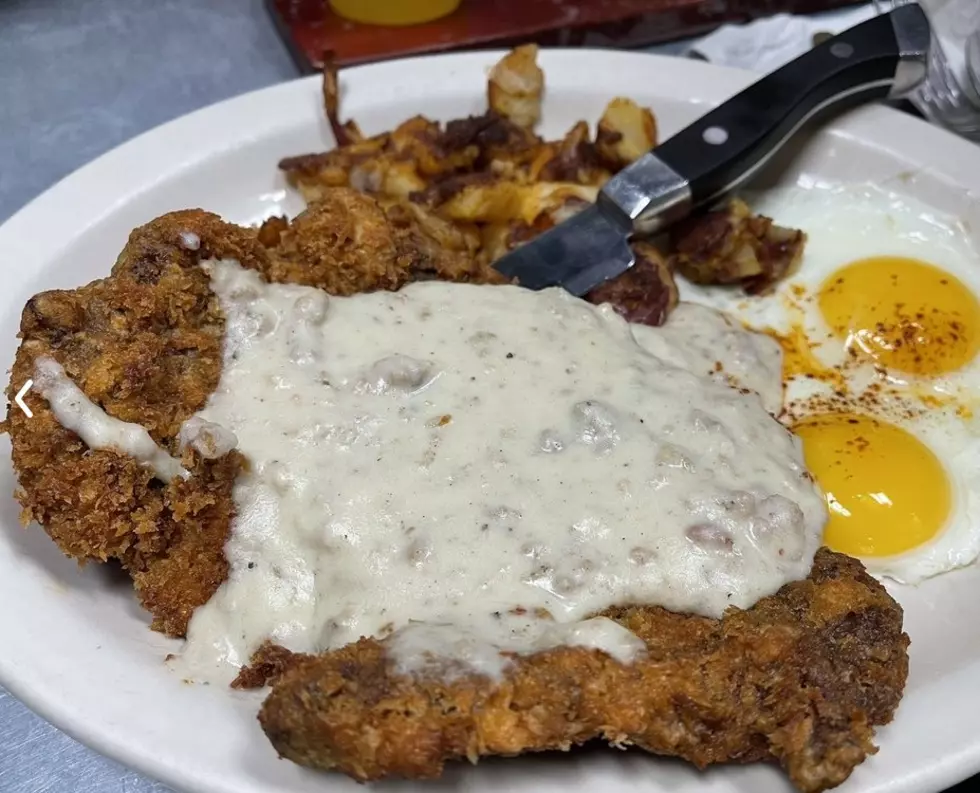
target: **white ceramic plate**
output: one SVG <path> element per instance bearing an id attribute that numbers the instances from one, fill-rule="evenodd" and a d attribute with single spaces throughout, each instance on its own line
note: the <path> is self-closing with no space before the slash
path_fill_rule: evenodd
<path id="1" fill-rule="evenodd" d="M 183 684 L 162 662 L 178 644 L 151 632 L 127 584 L 94 565 L 82 570 L 63 557 L 39 528 L 20 529 L 7 439 L 3 437 L 0 461 L 0 681 L 44 717 L 92 747 L 180 789 L 210 793 L 364 791 L 344 777 L 315 774 L 278 759 L 254 720 L 259 695 Z M 6 368 L 12 362 L 20 313 L 25 301 L 38 290 L 73 287 L 107 274 L 131 229 L 170 209 L 203 207 L 245 224 L 282 209 L 292 214 L 302 208 L 274 167 L 282 156 L 328 148 L 331 139 L 321 112 L 319 81 L 311 78 L 250 94 L 195 113 L 136 139 L 78 171 L 14 216 L 0 230 L 3 288 L 0 292 L 0 359 Z M 980 600 L 980 572 L 976 567 L 937 578 L 916 589 L 894 589 L 906 610 L 906 628 L 911 637 L 911 676 L 895 722 L 879 732 L 880 753 L 859 767 L 842 791 L 903 793 L 938 791 L 980 770 L 980 632 L 976 628 L 976 605 Z M 792 182 L 800 178 L 874 182 L 958 214 L 980 234 L 980 205 L 969 186 L 980 188 L 980 149 L 894 111 L 870 107 L 845 118 L 781 159 L 770 180 Z M 579 50 L 543 53 L 547 83 L 543 133 L 557 136 L 578 119 L 596 120 L 608 99 L 619 93 L 654 107 L 664 137 L 749 83 L 747 74 L 699 63 L 637 54 Z M 786 792 L 791 786 L 777 769 L 764 766 L 720 768 L 701 774 L 686 765 L 636 752 L 597 751 L 572 755 L 486 762 L 477 767 L 451 766 L 444 781 L 424 786 L 389 784 L 391 790 L 653 791 Z M 500 53 L 474 53 L 372 65 L 343 73 L 343 110 L 369 132 L 385 130 L 417 112 L 443 120 L 483 111 L 486 70 Z"/>

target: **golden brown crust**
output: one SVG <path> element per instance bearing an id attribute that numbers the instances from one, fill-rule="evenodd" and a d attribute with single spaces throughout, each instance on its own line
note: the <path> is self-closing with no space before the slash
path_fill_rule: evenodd
<path id="1" fill-rule="evenodd" d="M 241 667 L 238 674 L 231 684 L 232 688 L 245 690 L 262 688 L 278 680 L 288 671 L 295 669 L 301 664 L 312 661 L 314 656 L 296 653 L 267 640 L 252 654 L 248 664 Z"/>
<path id="2" fill-rule="evenodd" d="M 457 228 L 415 206 L 398 201 L 384 207 L 371 197 L 350 189 L 332 189 L 324 193 L 323 198 L 279 233 L 276 247 L 259 267 L 269 281 L 321 287 L 331 294 L 345 295 L 381 289 L 396 290 L 410 281 L 428 278 L 482 283 L 502 281 L 497 272 L 474 258 L 466 236 Z"/>
<path id="3" fill-rule="evenodd" d="M 110 277 L 73 291 L 44 292 L 29 300 L 21 319 L 22 343 L 15 358 L 8 398 L 32 375 L 37 356 L 53 356 L 86 394 L 116 418 L 141 423 L 156 441 L 178 454 L 174 438 L 181 422 L 205 404 L 220 375 L 223 320 L 195 255 L 180 245 L 181 232 L 200 234 L 206 255 L 235 256 L 245 261 L 256 258 L 253 237 L 205 212 L 187 211 L 165 216 L 133 232 Z M 44 400 L 33 391 L 26 397 L 35 417 L 10 409 L 4 427 L 10 434 L 24 522 L 37 519 L 65 553 L 80 560 L 118 559 L 133 578 L 140 601 L 153 613 L 153 628 L 181 636 L 194 609 L 210 597 L 228 573 L 222 550 L 231 521 L 231 485 L 242 461 L 236 453 L 218 461 L 185 460 L 196 476 L 164 485 L 131 458 L 109 450 L 89 450 L 76 435 L 60 426 Z"/>
<path id="4" fill-rule="evenodd" d="M 198 209 L 171 213 L 135 230 L 108 277 L 75 290 L 43 292 L 30 300 L 22 313 L 21 339 L 7 392 L 9 400 L 32 374 L 37 356 L 53 356 L 88 397 L 117 419 L 142 424 L 172 455 L 180 456 L 176 437 L 182 422 L 203 407 L 220 378 L 223 317 L 199 260 L 232 257 L 271 280 L 307 284 L 338 294 L 397 288 L 412 280 L 429 278 L 500 283 L 501 277 L 470 254 L 465 235 L 417 207 L 392 204 L 385 208 L 357 191 L 335 188 L 290 224 L 277 219 L 256 230 L 240 228 Z M 65 553 L 81 561 L 118 559 L 133 579 L 141 603 L 152 615 L 154 629 L 182 637 L 195 608 L 207 601 L 228 575 L 223 551 L 232 515 L 231 487 L 243 461 L 236 452 L 214 461 L 185 457 L 195 476 L 163 485 L 133 459 L 110 450 L 91 450 L 72 432 L 60 426 L 42 396 L 32 391 L 26 398 L 35 418 L 10 409 L 2 428 L 10 434 L 24 522 L 37 520 Z M 200 246 L 192 251 L 181 237 L 195 234 Z"/>
<path id="5" fill-rule="evenodd" d="M 447 760 L 568 748 L 597 737 L 618 745 L 634 744 L 654 753 L 682 757 L 700 767 L 723 762 L 750 762 L 772 757 L 781 762 L 798 788 L 811 793 L 837 785 L 872 751 L 872 726 L 889 722 L 901 696 L 907 673 L 907 637 L 902 631 L 902 610 L 856 560 L 822 549 L 807 581 L 791 584 L 747 611 L 730 610 L 722 620 L 680 615 L 657 608 L 627 606 L 604 613 L 634 631 L 648 646 L 647 658 L 625 667 L 600 652 L 579 648 L 562 648 L 519 659 L 500 685 L 478 676 L 447 680 L 398 676 L 386 655 L 385 644 L 371 638 L 318 657 L 299 656 L 277 682 L 259 714 L 262 727 L 281 755 L 306 766 L 339 770 L 362 781 L 390 777 L 431 778 L 439 776 Z"/>

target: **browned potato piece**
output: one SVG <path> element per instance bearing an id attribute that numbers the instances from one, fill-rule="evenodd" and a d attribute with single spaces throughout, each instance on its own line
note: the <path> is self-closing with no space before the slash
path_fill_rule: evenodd
<path id="1" fill-rule="evenodd" d="M 542 227 L 538 233 L 566 220 L 588 207 L 593 202 L 585 200 L 582 196 L 565 194 L 557 197 L 549 205 L 544 215 L 549 222 L 547 226 Z M 543 218 L 539 217 L 536 225 L 540 225 Z"/>
<path id="2" fill-rule="evenodd" d="M 677 304 L 679 297 L 678 289 L 671 270 L 662 254 L 651 244 L 643 242 L 634 242 L 632 246 L 636 259 L 634 266 L 624 274 L 599 286 L 585 296 L 588 301 L 595 304 L 610 303 L 618 313 L 630 322 L 654 326 L 659 326 L 665 322 L 669 314 Z"/>
<path id="3" fill-rule="evenodd" d="M 596 140 L 596 147 L 602 161 L 617 170 L 629 164 L 653 148 L 657 142 L 657 129 L 655 117 L 650 109 L 641 107 L 628 98 L 616 97 L 608 104 L 598 124 Z"/>
<path id="4" fill-rule="evenodd" d="M 551 214 L 541 214 L 532 225 L 521 221 L 514 221 L 490 224 L 484 224 L 481 229 L 481 253 L 487 262 L 491 263 L 507 253 L 524 244 L 555 225 L 556 221 Z M 583 207 L 589 204 L 583 201 L 578 204 Z M 558 212 L 564 211 L 559 208 Z"/>
<path id="5" fill-rule="evenodd" d="M 406 217 L 410 223 L 415 224 L 444 250 L 464 252 L 468 254 L 475 254 L 481 243 L 480 231 L 475 225 L 451 221 L 416 203 L 405 201 L 393 201 L 383 199 L 378 202 L 383 206 L 389 218 Z"/>
<path id="6" fill-rule="evenodd" d="M 671 266 L 691 281 L 700 284 L 740 284 L 748 294 L 760 294 L 771 290 L 776 282 L 794 272 L 799 266 L 806 240 L 805 232 L 776 226 L 770 218 L 753 214 L 747 205 L 739 199 L 733 199 L 726 207 L 693 218 L 675 227 L 671 234 Z"/>
<path id="7" fill-rule="evenodd" d="M 516 220 L 531 225 L 541 215 L 560 209 L 570 199 L 578 199 L 593 203 L 598 191 L 596 187 L 571 183 L 554 182 L 541 182 L 530 184 L 523 184 L 513 181 L 480 175 L 476 178 L 458 180 L 453 185 L 442 185 L 435 204 L 440 214 L 455 221 L 490 223 L 505 223 Z"/>
<path id="8" fill-rule="evenodd" d="M 601 163 L 595 143 L 591 142 L 588 123 L 581 121 L 574 125 L 560 142 L 543 144 L 529 167 L 529 178 L 533 181 L 557 181 L 576 182 L 581 184 L 601 186 L 610 178 L 611 174 Z"/>
<path id="9" fill-rule="evenodd" d="M 589 206 L 591 202 L 576 196 L 568 195 L 559 198 L 530 224 L 523 221 L 515 221 L 485 224 L 481 228 L 481 252 L 487 262 L 492 262 L 519 246 L 527 242 L 557 224 L 571 217 Z"/>
<path id="10" fill-rule="evenodd" d="M 358 167 L 362 173 L 361 180 L 377 179 L 380 185 L 382 176 L 374 177 L 375 172 L 382 175 L 388 166 L 386 151 L 390 136 L 386 133 L 323 153 L 293 156 L 280 161 L 279 168 L 284 172 L 289 183 L 299 189 L 307 203 L 320 199 L 324 193 L 334 188 L 351 186 L 351 171 Z"/>
<path id="11" fill-rule="evenodd" d="M 480 249 L 487 262 L 492 262 L 502 257 L 516 246 L 512 241 L 513 225 L 508 223 L 499 223 L 495 224 L 484 224 L 480 229 Z"/>
<path id="12" fill-rule="evenodd" d="M 467 162 L 465 166 L 457 169 L 456 174 L 493 172 L 499 174 L 502 166 L 516 174 L 535 158 L 543 145 L 542 140 L 529 129 L 516 124 L 511 120 L 493 111 L 489 111 L 481 115 L 448 121 L 436 144 L 447 158 L 458 152 L 472 152 L 473 156 Z"/>
<path id="13" fill-rule="evenodd" d="M 425 180 L 419 175 L 414 163 L 410 161 L 385 159 L 379 162 L 380 169 L 378 170 L 380 187 L 375 191 L 391 197 L 407 198 L 425 187 Z M 356 167 L 351 173 L 351 186 L 363 190 L 363 185 L 359 184 L 355 179 L 360 170 Z"/>
<path id="14" fill-rule="evenodd" d="M 339 90 L 338 69 L 332 53 L 327 51 L 324 56 L 322 91 L 324 110 L 338 146 L 344 146 L 361 141 L 363 136 L 356 123 L 352 120 L 342 124 L 339 119 Z"/>
<path id="15" fill-rule="evenodd" d="M 525 189 L 522 204 L 522 216 L 525 222 L 535 223 L 543 215 L 547 216 L 553 224 L 565 219 L 596 200 L 599 188 L 596 186 L 582 185 L 565 182 L 539 182 Z"/>
<path id="16" fill-rule="evenodd" d="M 519 125 L 525 127 L 531 127 L 539 121 L 544 84 L 544 74 L 536 62 L 538 47 L 532 43 L 518 47 L 509 53 L 496 64 L 491 71 L 488 83 L 488 100 L 490 109 Z"/>
<path id="17" fill-rule="evenodd" d="M 391 133 L 389 145 L 392 158 L 412 164 L 420 175 L 425 178 L 435 177 L 472 167 L 480 152 L 479 148 L 474 146 L 454 147 L 447 145 L 443 131 L 438 123 L 421 116 L 416 116 L 402 123 Z"/>
<path id="18" fill-rule="evenodd" d="M 340 149 L 321 155 L 310 155 L 283 160 L 280 164 L 291 184 L 299 189 L 307 203 L 313 203 L 322 199 L 330 191 L 339 187 L 351 187 L 361 192 L 404 198 L 425 188 L 427 183 L 418 173 L 415 162 L 407 159 L 398 159 L 382 151 L 368 156 L 356 149 L 367 148 L 367 143 L 354 145 L 353 150 Z"/>

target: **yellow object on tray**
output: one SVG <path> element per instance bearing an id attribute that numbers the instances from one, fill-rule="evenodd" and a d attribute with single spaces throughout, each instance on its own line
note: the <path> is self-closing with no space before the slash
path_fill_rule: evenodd
<path id="1" fill-rule="evenodd" d="M 451 13 L 459 7 L 461 0 L 330 0 L 331 7 L 339 15 L 354 22 L 383 25 L 413 25 L 435 20 Z"/>

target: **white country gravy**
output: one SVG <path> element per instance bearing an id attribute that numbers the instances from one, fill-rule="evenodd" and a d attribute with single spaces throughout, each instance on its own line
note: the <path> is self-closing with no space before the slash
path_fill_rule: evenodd
<path id="1" fill-rule="evenodd" d="M 74 432 L 92 449 L 109 448 L 124 452 L 152 470 L 156 478 L 169 483 L 176 476 L 187 478 L 189 474 L 168 452 L 157 445 L 143 426 L 113 418 L 90 400 L 78 386 L 69 378 L 60 364 L 52 358 L 42 356 L 35 361 L 34 382 L 38 391 L 48 402 L 55 417 L 62 426 Z"/>
<path id="2" fill-rule="evenodd" d="M 180 439 L 215 457 L 236 446 L 251 462 L 233 488 L 237 512 L 226 551 L 231 568 L 228 580 L 193 617 L 180 667 L 194 679 L 227 680 L 265 638 L 299 651 L 333 649 L 365 636 L 387 636 L 394 661 L 403 672 L 469 670 L 499 676 L 508 661 L 499 651 L 523 653 L 569 644 L 598 648 L 627 663 L 644 650 L 642 642 L 622 626 L 593 614 L 613 604 L 641 603 L 717 617 L 729 606 L 748 607 L 787 582 L 807 576 L 826 516 L 824 501 L 805 471 L 798 442 L 765 410 L 779 407 L 779 353 L 773 342 L 740 329 L 712 310 L 682 304 L 664 329 L 631 326 L 607 306 L 597 308 L 556 289 L 536 293 L 518 288 L 426 282 L 391 291 L 335 299 L 311 287 L 268 284 L 232 261 L 204 263 L 227 318 L 223 374 L 206 408 L 184 425 Z M 125 452 L 124 437 L 111 443 Z"/>

